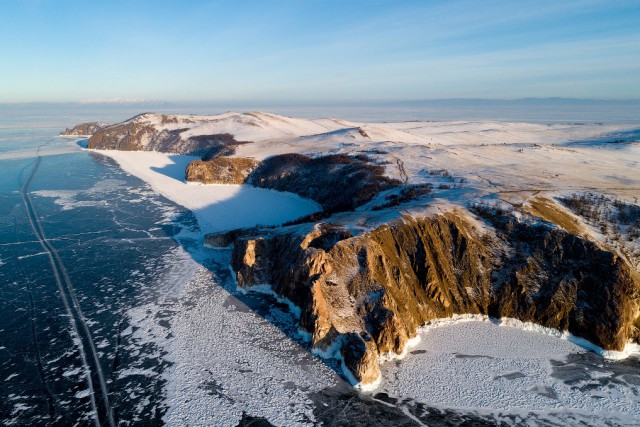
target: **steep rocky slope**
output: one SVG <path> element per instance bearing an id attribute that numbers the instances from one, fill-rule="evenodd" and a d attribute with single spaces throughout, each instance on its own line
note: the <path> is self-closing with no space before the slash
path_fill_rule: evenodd
<path id="1" fill-rule="evenodd" d="M 286 154 L 269 157 L 259 163 L 251 158 L 217 156 L 191 162 L 186 171 L 186 181 L 193 182 L 231 184 L 248 184 L 258 187 L 290 192 L 315 201 L 322 206 L 325 215 L 342 211 L 351 210 L 368 202 L 380 192 L 399 186 L 401 181 L 386 177 L 384 167 L 373 163 L 366 156 L 351 156 L 340 154 L 325 155 L 312 158 L 301 154 Z"/>
<path id="2" fill-rule="evenodd" d="M 202 122 L 187 116 L 180 116 L 149 114 L 142 114 L 124 122 L 98 129 L 90 138 L 88 148 L 130 151 L 156 151 L 170 153 L 208 155 L 232 148 L 245 142 L 236 141 L 232 134 L 224 133 L 187 135 L 189 129 Z"/>
<path id="3" fill-rule="evenodd" d="M 299 154 L 286 154 L 270 157 L 262 161 L 259 167 L 248 177 L 246 182 L 255 186 L 283 191 L 288 191 L 316 201 L 322 206 L 324 211 L 330 213 L 353 209 L 367 202 L 380 192 L 399 185 L 400 181 L 386 177 L 384 167 L 371 163 L 367 157 L 361 156 L 350 156 L 342 154 L 335 154 L 312 157 Z"/>
<path id="4" fill-rule="evenodd" d="M 264 236 L 242 237 L 236 240 L 233 261 L 238 286 L 248 289 L 259 284 L 269 284 L 277 294 L 290 300 L 301 309 L 300 328 L 310 334 L 313 348 L 340 357 L 356 381 L 371 385 L 379 378 L 379 360 L 381 355 L 402 353 L 409 340 L 416 335 L 418 327 L 433 319 L 467 313 L 512 318 L 570 332 L 608 350 L 622 350 L 629 341 L 639 342 L 640 336 L 640 280 L 637 273 L 619 257 L 548 223 L 518 219 L 510 213 L 495 214 L 488 211 L 480 211 L 493 227 L 482 233 L 459 211 L 421 218 L 406 217 L 353 238 L 347 230 L 327 224 L 319 224 L 310 232 L 300 232 L 300 228 Z"/>
<path id="5" fill-rule="evenodd" d="M 244 184 L 250 173 L 254 171 L 259 163 L 253 159 L 246 158 L 215 157 L 209 160 L 197 160 L 190 163 L 187 167 L 185 173 L 185 179 L 189 182 L 200 182 L 206 184 Z"/>
<path id="6" fill-rule="evenodd" d="M 107 123 L 101 122 L 89 122 L 85 123 L 82 123 L 71 128 L 67 128 L 59 135 L 70 136 L 88 136 L 92 135 L 102 128 L 107 126 Z"/>

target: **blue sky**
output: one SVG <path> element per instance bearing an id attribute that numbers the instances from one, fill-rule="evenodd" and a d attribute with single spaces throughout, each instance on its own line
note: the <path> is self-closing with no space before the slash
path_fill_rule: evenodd
<path id="1" fill-rule="evenodd" d="M 376 1 L 321 0 L 271 1 L 101 1 L 3 0 L 0 4 L 0 102 L 69 101 L 112 99 L 158 99 L 168 101 L 263 102 L 338 102 L 456 98 L 574 97 L 579 98 L 640 99 L 640 0 L 579 1 Z"/>

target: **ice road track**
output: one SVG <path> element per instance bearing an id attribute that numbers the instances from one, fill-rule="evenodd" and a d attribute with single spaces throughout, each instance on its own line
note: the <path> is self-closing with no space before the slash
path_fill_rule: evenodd
<path id="1" fill-rule="evenodd" d="M 40 148 L 57 138 L 53 138 L 37 148 L 37 156 L 34 161 L 33 166 L 29 175 L 22 185 L 20 191 L 31 228 L 42 248 L 47 254 L 54 277 L 64 306 L 68 314 L 75 342 L 78 348 L 85 369 L 94 417 L 94 425 L 101 426 L 103 422 L 111 427 L 115 427 L 113 412 L 109 403 L 107 388 L 94 341 L 85 319 L 68 273 L 57 251 L 48 241 L 30 196 L 29 189 L 33 179 L 41 164 Z M 97 389 L 94 384 L 100 385 Z"/>

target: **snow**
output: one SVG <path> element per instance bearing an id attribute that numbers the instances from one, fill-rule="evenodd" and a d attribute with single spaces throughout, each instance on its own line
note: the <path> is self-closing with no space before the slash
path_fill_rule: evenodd
<path id="1" fill-rule="evenodd" d="M 65 377 L 76 376 L 82 373 L 82 372 L 81 368 L 76 368 L 74 369 L 70 369 L 63 372 L 62 376 Z"/>
<path id="2" fill-rule="evenodd" d="M 277 225 L 322 210 L 315 202 L 290 193 L 257 188 L 246 185 L 224 185 L 192 183 L 185 182 L 184 175 L 187 165 L 198 157 L 152 152 L 130 152 L 111 150 L 95 150 L 115 160 L 123 170 L 147 182 L 158 193 L 193 212 L 203 232 L 213 232 L 259 225 Z"/>
<path id="3" fill-rule="evenodd" d="M 334 385 L 340 380 L 332 370 L 281 332 L 278 327 L 262 318 L 246 306 L 224 287 L 216 285 L 217 279 L 205 267 L 200 267 L 191 281 L 180 291 L 177 300 L 167 300 L 138 307 L 129 312 L 137 334 L 143 341 L 152 341 L 160 345 L 173 365 L 165 375 L 168 385 L 167 405 L 169 409 L 163 420 L 169 425 L 238 425 L 243 413 L 266 418 L 275 425 L 308 425 L 312 423 L 314 405 L 307 395 Z M 171 329 L 161 327 L 161 318 L 171 312 Z"/>
<path id="4" fill-rule="evenodd" d="M 640 187 L 640 179 L 636 171 L 640 161 L 640 145 L 636 143 L 613 144 L 607 143 L 621 138 L 627 142 L 640 138 L 640 125 L 566 124 L 539 124 L 492 121 L 449 121 L 382 123 L 360 123 L 337 119 L 299 119 L 263 112 L 227 113 L 211 116 L 177 115 L 168 120 L 162 115 L 146 114 L 130 120 L 153 125 L 158 131 L 182 129 L 181 138 L 185 139 L 195 135 L 231 134 L 239 141 L 253 141 L 236 148 L 235 157 L 250 157 L 260 160 L 277 154 L 296 153 L 315 155 L 331 153 L 366 154 L 386 164 L 386 171 L 391 177 L 400 178 L 396 161 L 402 161 L 410 183 L 438 182 L 427 172 L 440 169 L 446 170 L 457 179 L 466 178 L 465 193 L 433 191 L 449 201 L 460 204 L 497 192 L 505 202 L 522 203 L 534 192 L 568 192 L 587 188 L 609 192 L 620 197 L 633 197 Z"/>
<path id="5" fill-rule="evenodd" d="M 394 178 L 400 178 L 396 165 L 397 159 L 401 160 L 411 183 L 437 181 L 426 172 L 441 169 L 446 170 L 457 178 L 465 178 L 474 191 L 465 196 L 470 200 L 495 192 L 509 192 L 501 194 L 508 201 L 521 202 L 533 192 L 548 191 L 567 191 L 588 188 L 612 192 L 622 197 L 632 195 L 640 186 L 640 179 L 636 171 L 640 161 L 640 147 L 636 144 L 605 144 L 626 132 L 631 132 L 626 138 L 632 138 L 640 125 L 551 125 L 498 122 L 417 122 L 368 124 L 347 122 L 331 119 L 328 123 L 321 120 L 307 120 L 307 126 L 289 130 L 290 136 L 255 138 L 256 142 L 238 147 L 234 156 L 251 157 L 260 160 L 273 155 L 294 152 L 310 155 L 322 153 L 365 153 L 376 159 L 388 162 L 387 173 Z M 246 130 L 236 122 L 236 128 L 226 128 L 231 133 L 238 134 Z M 312 133 L 320 122 L 331 130 Z M 363 129 L 369 137 L 362 137 L 355 128 Z M 460 196 L 454 192 L 449 192 L 445 197 Z M 465 199 L 454 199 L 453 202 L 460 203 Z"/>
<path id="6" fill-rule="evenodd" d="M 85 398 L 91 395 L 92 393 L 91 389 L 85 389 L 75 394 L 75 396 L 78 400 L 79 399 Z"/>
<path id="7" fill-rule="evenodd" d="M 310 120 L 292 118 L 259 112 L 229 114 L 219 118 L 215 117 L 213 120 L 197 126 L 183 133 L 184 138 L 194 135 L 208 134 L 229 133 L 235 136 L 237 141 L 263 141 L 289 137 L 316 134 L 338 129 L 340 125 L 331 121 L 318 122 Z"/>
<path id="8" fill-rule="evenodd" d="M 427 334 L 433 329 L 455 325 L 467 322 L 487 322 L 497 326 L 501 326 L 544 335 L 557 339 L 569 341 L 576 346 L 589 351 L 609 360 L 622 360 L 632 357 L 640 357 L 640 344 L 629 342 L 622 351 L 606 350 L 583 338 L 574 335 L 568 332 L 546 327 L 530 322 L 525 322 L 512 318 L 493 319 L 485 315 L 467 314 L 455 314 L 451 317 L 435 319 L 431 321 L 426 325 L 418 329 L 418 334 L 407 342 L 401 353 L 388 352 L 379 355 L 379 360 L 381 364 L 391 361 L 404 359 L 412 348 L 417 347 L 422 341 L 422 336 Z M 370 384 L 357 383 L 353 376 L 343 364 L 346 377 L 352 380 L 352 384 L 357 385 L 362 391 L 374 392 L 382 382 L 382 376 Z M 335 358 L 342 361 L 339 351 L 341 341 L 336 341 L 325 351 L 314 350 L 314 353 L 324 358 Z M 512 352 L 517 351 L 513 348 Z"/>
<path id="9" fill-rule="evenodd" d="M 583 338 L 574 335 L 566 331 L 560 331 L 552 328 L 548 328 L 531 322 L 523 322 L 519 320 L 511 318 L 504 318 L 497 320 L 492 320 L 487 318 L 482 321 L 492 321 L 501 326 L 506 326 L 528 331 L 545 334 L 550 336 L 569 341 L 582 348 L 597 354 L 606 359 L 613 360 L 622 360 L 631 357 L 640 356 L 640 345 L 631 342 L 627 343 L 622 351 L 606 350 L 598 346 Z"/>
<path id="10" fill-rule="evenodd" d="M 287 137 L 317 134 L 339 129 L 343 127 L 347 122 L 329 119 L 315 120 L 292 118 L 264 112 L 249 112 L 243 113 L 228 112 L 212 116 L 200 115 L 171 115 L 171 120 L 165 120 L 164 116 L 156 114 L 145 114 L 131 118 L 129 122 L 150 125 L 160 131 L 167 131 L 181 129 L 185 129 L 181 134 L 183 140 L 195 135 L 232 134 L 239 141 L 264 141 Z"/>
<path id="11" fill-rule="evenodd" d="M 413 349 L 410 357 L 395 363 L 387 363 L 382 366 L 383 381 L 376 391 L 445 408 L 462 408 L 495 412 L 504 411 L 529 413 L 534 410 L 543 413 L 551 411 L 598 413 L 600 417 L 611 417 L 621 424 L 633 425 L 640 416 L 640 391 L 638 370 L 625 362 L 608 362 L 568 341 L 546 334 L 520 328 L 501 326 L 486 319 L 469 316 L 461 316 L 455 319 L 442 319 L 421 330 L 422 341 Z M 517 325 L 517 322 L 505 321 L 501 325 Z"/>
<path id="12" fill-rule="evenodd" d="M 380 362 L 384 363 L 385 362 L 395 360 L 401 360 L 405 358 L 408 354 L 409 350 L 417 346 L 421 341 L 420 335 L 416 335 L 416 336 L 408 340 L 400 354 L 391 351 L 386 353 L 381 354 L 379 357 Z"/>
<path id="13" fill-rule="evenodd" d="M 505 318 L 495 319 L 485 315 L 469 314 L 456 314 L 449 318 L 441 318 L 430 321 L 427 325 L 419 328 L 419 334 L 426 333 L 435 328 L 467 322 L 488 322 L 500 326 L 514 328 L 523 331 L 532 332 L 542 334 L 562 340 L 566 340 L 583 349 L 593 352 L 606 359 L 613 360 L 622 360 L 631 357 L 640 356 L 640 347 L 634 343 L 628 343 L 622 351 L 606 350 L 594 344 L 583 338 L 574 335 L 566 331 L 562 331 L 530 322 L 523 322 L 517 319 L 511 318 Z M 420 342 L 419 339 L 416 344 Z"/>

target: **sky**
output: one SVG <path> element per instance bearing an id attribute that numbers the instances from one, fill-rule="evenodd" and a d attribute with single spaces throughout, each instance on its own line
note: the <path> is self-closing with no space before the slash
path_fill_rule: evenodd
<path id="1" fill-rule="evenodd" d="M 640 0 L 526 1 L 344 0 L 198 1 L 129 1 L 1 0 L 0 5 L 0 102 L 99 102 L 109 100 L 161 100 L 169 102 L 355 102 L 459 98 L 516 99 L 530 97 L 559 97 L 601 99 L 640 99 Z"/>

